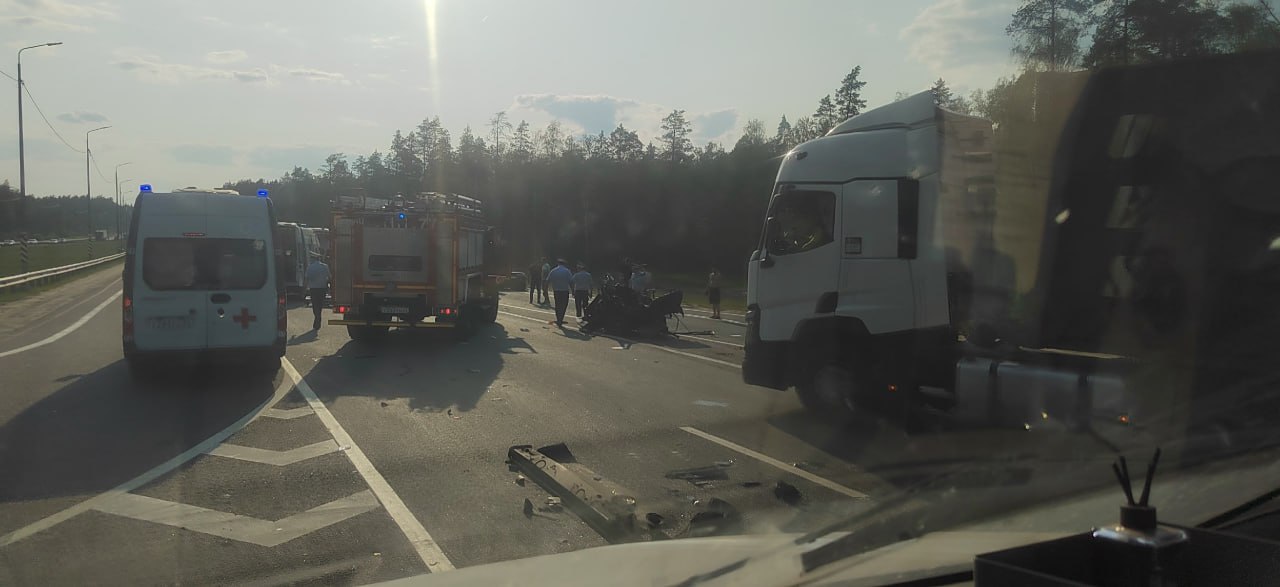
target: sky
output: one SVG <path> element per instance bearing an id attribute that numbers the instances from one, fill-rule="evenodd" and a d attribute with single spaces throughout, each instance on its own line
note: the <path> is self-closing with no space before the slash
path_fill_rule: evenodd
<path id="1" fill-rule="evenodd" d="M 57 41 L 64 45 L 26 50 L 22 55 L 24 82 L 49 124 L 45 124 L 30 98 L 24 102 L 27 190 L 34 195 L 85 194 L 85 131 L 109 124 L 112 128 L 91 134 L 93 194 L 112 195 L 117 164 L 125 193 L 135 193 L 140 181 L 161 190 L 187 186 L 210 187 L 241 178 L 277 178 L 297 165 L 317 169 L 329 153 L 344 152 L 349 158 L 388 148 L 394 130 L 409 131 L 426 117 L 438 116 L 456 140 L 466 125 L 481 135 L 498 110 L 539 129 L 553 119 L 575 134 L 608 131 L 621 122 L 647 141 L 657 134 L 661 118 L 674 109 L 685 109 L 697 145 L 714 140 L 731 148 L 747 119 L 760 118 L 771 132 L 783 114 L 792 120 L 813 113 L 819 98 L 834 91 L 851 68 L 860 64 L 869 108 L 889 102 L 897 92 L 922 92 L 941 76 L 960 94 L 986 87 L 1015 69 L 1005 28 L 1017 2 L 993 0 L 795 1 L 724 0 L 648 2 L 448 0 L 389 1 L 276 0 L 205 2 L 181 0 L 0 0 L 0 50 L 10 52 L 0 71 L 16 77 L 16 52 L 24 46 Z M 18 188 L 17 83 L 0 76 L 0 178 Z"/>

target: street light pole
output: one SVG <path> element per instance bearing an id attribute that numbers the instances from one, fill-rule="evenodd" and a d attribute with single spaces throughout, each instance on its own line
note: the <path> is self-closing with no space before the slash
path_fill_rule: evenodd
<path id="1" fill-rule="evenodd" d="M 114 216 L 116 221 L 116 239 L 119 240 L 120 236 L 120 183 L 118 171 L 120 167 L 132 164 L 132 162 L 125 162 L 115 166 L 115 172 L 114 176 L 115 182 L 115 201 L 116 207 Z"/>
<path id="2" fill-rule="evenodd" d="M 25 160 L 23 118 L 23 87 L 21 61 L 21 53 L 28 49 L 61 45 L 61 42 L 51 42 L 20 48 L 17 53 L 17 75 L 18 97 L 18 123 L 19 145 L 20 172 L 19 203 L 20 207 L 25 206 L 25 197 L 26 193 L 25 182 Z"/>
<path id="3" fill-rule="evenodd" d="M 91 187 L 90 164 L 91 154 L 89 140 L 89 135 L 94 132 L 111 128 L 111 126 L 104 126 L 87 131 L 85 140 L 86 170 L 86 201 L 88 218 L 87 217 L 88 234 L 91 241 L 93 234 L 91 210 Z"/>

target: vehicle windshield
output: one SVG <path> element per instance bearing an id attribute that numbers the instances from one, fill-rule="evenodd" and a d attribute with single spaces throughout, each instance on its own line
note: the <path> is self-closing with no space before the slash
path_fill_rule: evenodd
<path id="1" fill-rule="evenodd" d="M 910 0 L 903 2 L 430 0 L 367 4 L 329 0 L 213 3 L 95 0 L 0 0 L 0 221 L 0 585 L 367 584 L 445 573 L 500 572 L 492 563 L 598 560 L 611 569 L 653 569 L 642 583 L 676 583 L 729 566 L 845 540 L 829 559 L 956 529 L 1038 541 L 1116 523 L 1124 502 L 1112 465 L 1123 456 L 1138 486 L 1157 447 L 1161 452 L 1150 497 L 1162 520 L 1194 527 L 1275 489 L 1273 450 L 1280 448 L 1280 192 L 1280 7 L 1277 0 Z M 901 550 L 902 565 L 926 570 L 934 563 Z M 611 584 L 603 573 L 559 581 Z M 513 568 L 497 582 L 537 581 Z"/>
<path id="2" fill-rule="evenodd" d="M 194 290 L 255 289 L 263 286 L 267 279 L 265 240 L 255 239 L 146 238 L 143 242 L 143 279 L 150 288 L 157 291 L 174 290 Z"/>

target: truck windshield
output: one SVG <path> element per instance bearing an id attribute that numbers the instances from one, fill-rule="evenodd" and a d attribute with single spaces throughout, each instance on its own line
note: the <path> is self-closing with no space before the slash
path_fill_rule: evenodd
<path id="1" fill-rule="evenodd" d="M 774 227 L 766 236 L 769 254 L 782 255 L 799 253 L 814 249 L 833 241 L 835 196 L 832 192 L 818 191 L 789 191 L 776 195 L 769 215 L 777 221 Z"/>
<path id="2" fill-rule="evenodd" d="M 147 238 L 143 243 L 143 280 L 152 290 L 214 290 L 257 289 L 263 287 L 267 278 L 267 262 L 265 241 L 258 239 Z"/>

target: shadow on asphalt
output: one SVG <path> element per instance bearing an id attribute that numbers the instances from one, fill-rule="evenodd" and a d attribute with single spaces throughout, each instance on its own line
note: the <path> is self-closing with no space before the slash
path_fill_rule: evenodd
<path id="1" fill-rule="evenodd" d="M 319 397 L 327 403 L 344 396 L 366 396 L 386 401 L 407 399 L 410 409 L 432 411 L 469 411 L 475 407 L 502 370 L 504 355 L 537 352 L 524 338 L 511 336 L 500 322 L 479 328 L 466 342 L 456 341 L 449 330 L 392 331 L 376 342 L 349 341 L 334 353 L 320 358 L 309 371 L 303 373 Z"/>
<path id="2" fill-rule="evenodd" d="M 247 378 L 239 370 L 222 367 L 200 367 L 174 372 L 148 385 L 134 384 L 122 359 L 76 378 L 0 426 L 0 507 L 18 502 L 65 496 L 91 496 L 110 489 L 179 454 L 230 425 L 271 396 L 275 383 L 263 377 Z"/>

